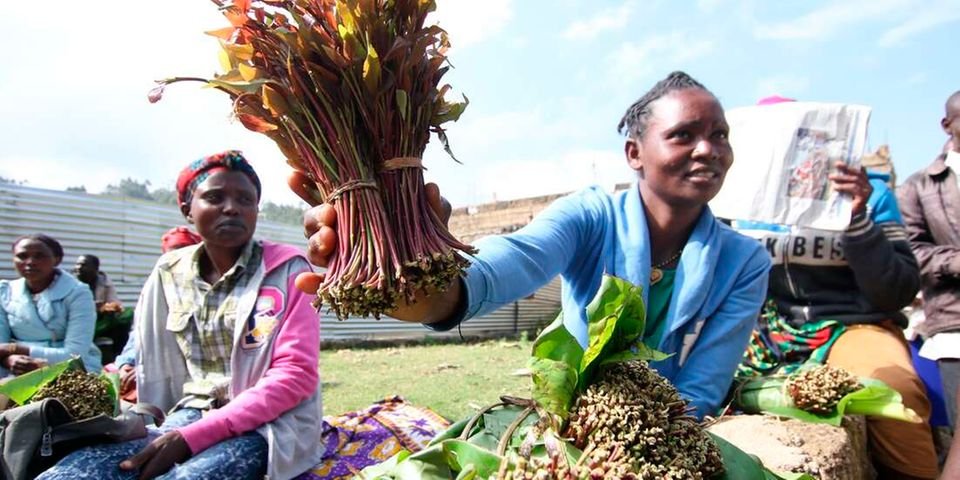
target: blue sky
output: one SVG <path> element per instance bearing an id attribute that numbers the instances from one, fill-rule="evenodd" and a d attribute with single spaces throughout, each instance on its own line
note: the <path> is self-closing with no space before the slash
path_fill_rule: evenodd
<path id="1" fill-rule="evenodd" d="M 960 42 L 960 0 L 856 0 L 831 2 L 703 0 L 693 1 L 581 0 L 440 0 L 437 21 L 451 33 L 453 70 L 447 77 L 455 90 L 470 97 L 471 104 L 460 121 L 448 128 L 453 149 L 464 165 L 456 165 L 434 144 L 425 157 L 428 179 L 435 180 L 455 206 L 573 190 L 596 182 L 606 186 L 634 178 L 622 159 L 622 140 L 614 130 L 624 110 L 657 80 L 676 68 L 685 70 L 710 88 L 728 108 L 752 104 L 760 97 L 775 93 L 805 100 L 867 104 L 873 107 L 869 145 L 890 144 L 900 178 L 925 166 L 939 151 L 945 139 L 939 125 L 946 96 L 960 88 L 957 46 Z M 0 66 L 0 176 L 26 180 L 31 186 L 57 188 L 83 184 L 94 193 L 126 176 L 149 181 L 155 186 L 172 187 L 177 170 L 193 158 L 228 148 L 242 148 L 264 177 L 265 198 L 285 204 L 296 201 L 283 182 L 286 166 L 272 143 L 231 120 L 226 96 L 187 84 L 170 87 L 161 103 L 150 105 L 145 99 L 154 79 L 177 75 L 210 75 L 217 67 L 217 42 L 201 32 L 225 25 L 212 3 L 196 0 L 170 0 L 159 3 L 101 0 L 95 12 L 82 2 L 71 2 L 41 13 L 27 2 L 11 3 L 0 20 L 5 47 Z"/>

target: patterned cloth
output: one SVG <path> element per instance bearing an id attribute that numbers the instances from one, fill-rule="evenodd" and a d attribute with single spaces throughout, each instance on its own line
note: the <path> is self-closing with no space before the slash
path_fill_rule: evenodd
<path id="1" fill-rule="evenodd" d="M 187 274 L 180 274 L 172 270 L 159 270 L 160 280 L 163 285 L 171 285 L 177 293 L 177 298 L 170 301 L 174 307 L 168 320 L 168 328 L 175 333 L 178 345 L 186 360 L 190 379 L 183 387 L 185 397 L 178 406 L 204 409 L 215 408 L 221 405 L 220 400 L 225 400 L 226 388 L 230 379 L 230 354 L 232 350 L 236 320 L 236 297 L 231 294 L 235 288 L 246 286 L 262 259 L 262 246 L 257 241 L 251 241 L 244 248 L 233 267 L 212 285 L 206 282 L 200 273 L 199 262 L 204 250 L 199 247 L 192 258 L 192 265 Z"/>
<path id="2" fill-rule="evenodd" d="M 168 416 L 161 427 L 148 426 L 148 437 L 121 443 L 98 445 L 81 449 L 69 454 L 54 466 L 39 476 L 37 480 L 73 480 L 77 479 L 130 480 L 136 479 L 138 472 L 123 471 L 118 468 L 119 463 L 139 452 L 150 442 L 168 431 L 191 424 L 201 418 L 201 411 L 194 409 L 182 409 Z M 251 480 L 263 478 L 267 464 L 267 444 L 263 437 L 254 431 L 243 435 L 222 441 L 194 456 L 184 463 L 177 465 L 159 479 L 201 479 L 208 480 L 247 479 Z"/>
<path id="3" fill-rule="evenodd" d="M 261 183 L 255 171 L 239 151 L 230 150 L 224 152 L 208 156 L 197 160 L 191 163 L 180 172 L 177 181 L 178 202 L 182 204 L 190 204 L 195 189 L 212 174 L 218 171 L 229 170 L 238 171 L 248 176 L 256 188 L 258 200 L 261 194 Z"/>
<path id="4" fill-rule="evenodd" d="M 400 397 L 394 395 L 365 409 L 334 417 L 324 417 L 322 444 L 326 452 L 322 462 L 309 472 L 300 475 L 296 480 L 341 480 L 352 479 L 357 472 L 366 467 L 383 462 L 404 449 L 415 453 L 425 447 L 434 436 L 448 428 L 450 423 L 429 409 L 414 406 L 407 403 Z"/>
<path id="5" fill-rule="evenodd" d="M 796 370 L 806 362 L 824 363 L 830 348 L 846 327 L 838 321 L 829 320 L 807 322 L 797 327 L 792 326 L 785 318 L 778 313 L 774 300 L 768 300 L 761 312 L 757 327 L 754 331 L 737 372 L 737 377 L 750 377 L 780 373 L 790 373 Z"/>

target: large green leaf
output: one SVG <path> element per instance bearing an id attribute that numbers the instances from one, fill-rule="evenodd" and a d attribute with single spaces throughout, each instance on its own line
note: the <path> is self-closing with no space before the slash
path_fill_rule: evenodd
<path id="1" fill-rule="evenodd" d="M 764 467 L 757 457 L 749 454 L 722 438 L 710 432 L 707 432 L 717 445 L 723 460 L 725 472 L 719 476 L 713 478 L 716 480 L 817 480 L 808 474 L 785 473 L 785 474 L 774 472 Z"/>
<path id="2" fill-rule="evenodd" d="M 74 357 L 68 360 L 35 370 L 12 379 L 0 385 L 0 393 L 8 397 L 19 405 L 24 405 L 38 390 L 68 369 L 77 369 L 85 371 L 82 361 L 79 357 Z"/>
<path id="3" fill-rule="evenodd" d="M 448 480 L 454 478 L 454 473 L 447 463 L 441 443 L 412 454 L 408 451 L 403 450 L 386 461 L 363 469 L 355 478 L 366 480 Z"/>
<path id="4" fill-rule="evenodd" d="M 449 440 L 442 443 L 443 451 L 448 464 L 454 471 L 463 472 L 470 468 L 474 475 L 482 479 L 486 479 L 496 474 L 500 466 L 502 458 L 495 453 L 491 451 L 470 443 L 458 440 Z"/>
<path id="5" fill-rule="evenodd" d="M 914 411 L 904 406 L 900 394 L 879 380 L 861 377 L 859 381 L 865 387 L 841 398 L 835 410 L 829 414 L 815 414 L 795 407 L 789 395 L 784 388 L 786 376 L 754 378 L 744 382 L 735 398 L 736 406 L 748 413 L 766 413 L 800 420 L 811 423 L 822 423 L 839 427 L 845 414 L 857 414 L 875 416 L 910 422 L 922 421 Z"/>
<path id="6" fill-rule="evenodd" d="M 565 362 L 541 358 L 531 358 L 530 363 L 533 383 L 532 394 L 533 400 L 545 410 L 561 419 L 566 419 L 572 401 L 576 392 L 578 373 L 576 369 Z"/>
<path id="7" fill-rule="evenodd" d="M 642 298 L 642 289 L 625 280 L 605 274 L 598 292 L 593 301 L 587 306 L 588 336 L 588 344 L 579 368 L 578 391 L 582 391 L 593 382 L 593 377 L 599 366 L 607 362 L 608 357 L 630 350 L 633 354 L 630 358 L 649 360 L 657 355 L 645 358 L 641 355 L 649 349 L 640 350 L 645 323 L 645 310 Z"/>
<path id="8" fill-rule="evenodd" d="M 560 361 L 564 362 L 573 368 L 578 369 L 583 355 L 583 349 L 563 323 L 563 316 L 562 311 L 554 321 L 543 330 L 534 341 L 532 357 Z"/>

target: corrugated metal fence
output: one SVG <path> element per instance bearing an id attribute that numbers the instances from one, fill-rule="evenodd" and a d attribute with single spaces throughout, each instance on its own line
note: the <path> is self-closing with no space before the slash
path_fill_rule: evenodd
<path id="1" fill-rule="evenodd" d="M 176 207 L 134 199 L 41 189 L 9 184 L 0 184 L 0 248 L 8 248 L 19 235 L 42 232 L 59 240 L 66 251 L 62 267 L 69 271 L 80 254 L 94 254 L 101 259 L 101 269 L 108 274 L 116 286 L 121 300 L 127 305 L 133 305 L 145 280 L 160 253 L 160 238 L 165 231 L 185 222 Z M 473 319 L 463 324 L 461 331 L 465 334 L 498 332 L 508 333 L 531 329 L 550 322 L 559 310 L 559 280 L 555 281 L 536 294 L 484 317 Z M 435 334 L 419 325 L 391 320 L 351 319 L 342 322 L 323 313 L 323 336 L 327 340 L 457 335 L 457 331 Z M 304 242 L 301 227 L 260 220 L 256 233 L 259 238 L 301 246 Z M 9 256 L 0 261 L 0 278 L 11 279 L 18 277 Z"/>

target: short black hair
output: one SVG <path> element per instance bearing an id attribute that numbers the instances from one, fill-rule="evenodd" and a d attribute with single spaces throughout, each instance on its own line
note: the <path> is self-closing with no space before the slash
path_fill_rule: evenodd
<path id="1" fill-rule="evenodd" d="M 694 88 L 713 94 L 709 90 L 686 73 L 681 71 L 673 71 L 665 78 L 657 82 L 654 86 L 632 105 L 628 108 L 618 125 L 618 133 L 637 138 L 642 136 L 646 128 L 648 119 L 652 112 L 650 107 L 653 102 L 674 91 Z"/>
<path id="2" fill-rule="evenodd" d="M 88 254 L 83 254 L 78 257 L 78 261 L 81 259 L 85 259 L 94 266 L 92 267 L 99 269 L 100 263 L 100 259 L 96 255 Z"/>
<path id="3" fill-rule="evenodd" d="M 949 96 L 945 103 L 945 110 L 948 116 L 950 112 L 951 107 L 956 108 L 960 107 L 960 89 Z"/>
<path id="4" fill-rule="evenodd" d="M 60 243 L 50 236 L 40 233 L 35 233 L 21 236 L 15 239 L 12 244 L 11 250 L 15 249 L 17 244 L 25 240 L 38 241 L 46 245 L 53 253 L 54 257 L 62 259 L 64 255 L 64 251 Z"/>

